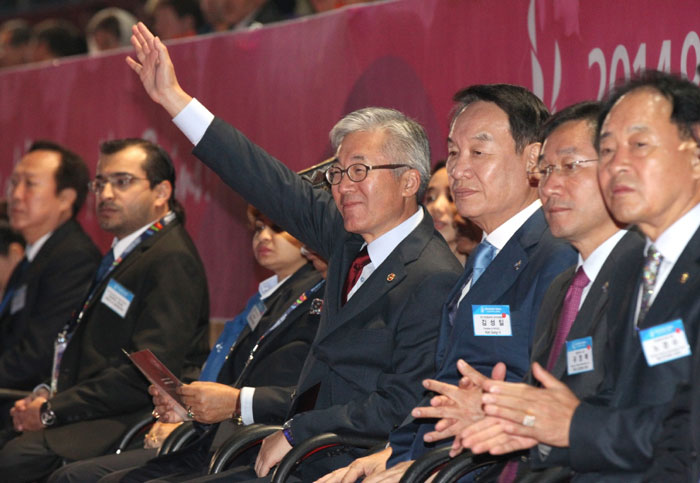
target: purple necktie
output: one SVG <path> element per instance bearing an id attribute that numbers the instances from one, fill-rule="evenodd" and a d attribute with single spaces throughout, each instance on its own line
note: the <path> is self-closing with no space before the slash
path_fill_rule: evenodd
<path id="1" fill-rule="evenodd" d="M 555 364 L 578 313 L 583 290 L 590 282 L 581 265 L 577 271 L 570 286 L 567 291 L 560 316 L 556 334 L 550 353 L 547 365 L 547 370 L 551 371 Z"/>

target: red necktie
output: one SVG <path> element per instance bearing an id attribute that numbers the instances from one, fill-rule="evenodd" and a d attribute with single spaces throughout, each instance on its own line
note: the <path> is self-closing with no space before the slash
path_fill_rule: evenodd
<path id="1" fill-rule="evenodd" d="M 364 267 L 370 262 L 370 258 L 367 249 L 366 245 L 358 254 L 349 269 L 343 292 L 343 305 L 347 302 L 348 295 L 360 277 Z"/>

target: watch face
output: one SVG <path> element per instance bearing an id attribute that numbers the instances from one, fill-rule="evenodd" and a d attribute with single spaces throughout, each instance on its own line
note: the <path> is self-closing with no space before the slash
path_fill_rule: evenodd
<path id="1" fill-rule="evenodd" d="M 50 409 L 48 408 L 43 408 L 40 414 L 40 419 L 43 425 L 48 426 L 50 426 L 54 424 L 56 419 L 55 413 Z"/>

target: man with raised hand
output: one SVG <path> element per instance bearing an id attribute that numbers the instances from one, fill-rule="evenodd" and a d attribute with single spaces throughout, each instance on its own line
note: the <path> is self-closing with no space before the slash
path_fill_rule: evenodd
<path id="1" fill-rule="evenodd" d="M 166 47 L 141 24 L 135 27 L 132 39 L 139 60 L 127 59 L 130 66 L 138 73 L 150 98 L 162 105 L 195 146 L 194 154 L 210 167 L 231 187 L 280 226 L 329 261 L 326 295 L 319 330 L 294 392 L 287 388 L 265 388 L 265 400 L 277 405 L 292 405 L 283 429 L 264 440 L 255 465 L 256 475 L 265 476 L 298 441 L 326 432 L 386 438 L 418 400 L 422 391 L 419 381 L 432 373 L 442 303 L 462 268 L 419 203 L 429 179 L 429 146 L 423 128 L 396 110 L 369 107 L 346 115 L 331 131 L 331 141 L 337 152 L 337 163 L 326 172 L 332 193 L 316 190 L 229 125 L 214 116 L 179 87 Z M 307 482 L 353 460 L 345 453 L 301 466 L 300 477 Z M 256 389 L 256 402 L 263 399 Z"/>
<path id="2" fill-rule="evenodd" d="M 449 134 L 447 166 L 451 188 L 459 213 L 473 222 L 486 233 L 484 239 L 470 257 L 460 280 L 447 297 L 441 325 L 435 380 L 448 384 L 456 384 L 460 376 L 457 370 L 457 361 L 463 359 L 471 362 L 479 371 L 490 375 L 499 361 L 506 361 L 507 371 L 501 365 L 496 371 L 498 377 L 513 381 L 522 380 L 528 369 L 535 321 L 546 290 L 555 277 L 576 261 L 574 250 L 565 243 L 553 238 L 546 223 L 536 189 L 529 180 L 528 172 L 534 171 L 540 152 L 539 129 L 549 114 L 541 101 L 524 87 L 503 84 L 471 86 L 455 94 L 456 107 Z M 349 481 L 362 476 L 369 476 L 366 481 L 398 481 L 412 461 L 434 447 L 438 439 L 430 435 L 436 421 L 423 414 L 413 413 L 402 426 L 391 434 L 389 447 L 381 452 L 356 460 L 353 464 L 330 475 L 322 481 Z M 426 406 L 430 399 L 426 396 L 420 406 Z"/>

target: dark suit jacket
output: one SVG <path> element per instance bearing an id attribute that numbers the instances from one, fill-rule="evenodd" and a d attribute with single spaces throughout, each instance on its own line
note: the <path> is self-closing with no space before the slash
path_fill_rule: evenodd
<path id="1" fill-rule="evenodd" d="M 700 452 L 700 383 L 700 338 L 695 345 L 693 353 L 693 365 L 690 383 L 680 385 L 667 414 L 664 419 L 662 432 L 654 448 L 652 468 L 646 473 L 644 481 L 655 482 L 662 482 L 671 481 L 678 482 L 697 483 L 700 479 L 700 462 L 698 456 Z"/>
<path id="2" fill-rule="evenodd" d="M 631 293 L 636 288 L 636 274 L 643 261 L 644 240 L 637 231 L 631 231 L 620 239 L 608 256 L 592 284 L 587 296 L 581 307 L 566 340 L 573 340 L 590 336 L 593 341 L 593 370 L 587 372 L 571 375 L 567 374 L 566 347 L 563 348 L 551 372 L 558 379 L 565 383 L 580 399 L 607 392 L 611 389 L 606 387 L 604 375 L 613 373 L 610 355 L 614 354 L 615 348 L 609 337 L 610 326 L 620 321 L 608 318 L 608 310 L 611 294 Z M 535 341 L 532 351 L 532 361 L 546 367 L 559 323 L 559 319 L 564 302 L 564 298 L 574 276 L 576 268 L 575 266 L 568 269 L 555 279 L 544 297 L 535 330 Z M 547 481 L 567 480 L 572 471 L 569 467 L 549 468 L 546 474 L 541 472 L 531 472 L 534 480 Z M 542 459 L 536 447 L 530 454 L 532 464 L 538 468 L 566 463 L 557 459 L 558 449 L 554 448 L 546 458 Z M 539 385 L 529 371 L 525 381 L 530 384 Z M 519 471 L 519 476 L 528 471 L 528 465 L 524 463 Z"/>
<path id="3" fill-rule="evenodd" d="M 139 244 L 101 284 L 86 310 L 85 317 L 76 330 L 63 355 L 58 382 L 58 392 L 50 401 L 58 419 L 56 426 L 43 430 L 48 445 L 55 452 L 66 459 L 82 459 L 103 454 L 113 448 L 118 439 L 136 421 L 152 410 L 151 399 L 147 392 L 148 382 L 123 354 L 122 349 L 131 352 L 148 348 L 176 375 L 181 375 L 186 360 L 196 361 L 200 367 L 208 352 L 208 292 L 204 269 L 195 247 L 182 225 L 176 220 Z M 135 295 L 123 318 L 100 301 L 109 280 L 115 280 Z"/>
<path id="4" fill-rule="evenodd" d="M 456 369 L 457 360 L 462 358 L 476 369 L 490 377 L 492 367 L 501 360 L 507 365 L 507 379 L 511 381 L 521 381 L 528 369 L 535 322 L 545 291 L 556 276 L 576 261 L 576 253 L 569 245 L 552 237 L 541 210 L 538 210 L 518 229 L 462 300 L 456 315 L 454 327 L 449 322 L 447 306 L 443 308 L 441 329 L 437 357 L 438 370 L 435 378 L 455 385 L 461 376 Z M 417 458 L 433 446 L 423 442 L 423 435 L 433 429 L 435 421 L 415 420 L 409 417 L 409 421 L 391 435 L 392 462 Z M 510 305 L 512 336 L 475 336 L 471 305 Z M 453 288 L 447 300 L 460 296 L 463 285 L 471 275 L 472 267 L 469 261 L 460 280 Z M 423 402 L 429 404 L 429 397 L 425 397 Z"/>
<path id="5" fill-rule="evenodd" d="M 54 342 L 62 327 L 79 307 L 88 289 L 101 258 L 99 251 L 92 241 L 75 220 L 71 219 L 56 229 L 41 248 L 32 262 L 22 271 L 18 265 L 8 282 L 8 289 L 27 286 L 24 307 L 11 315 L 9 303 L 0 319 L 0 387 L 30 390 L 45 380 L 52 367 Z"/>
<path id="6" fill-rule="evenodd" d="M 642 478 L 639 473 L 647 470 L 651 464 L 654 444 L 659 438 L 663 418 L 668 411 L 678 384 L 690 383 L 692 357 L 685 357 L 650 367 L 644 357 L 639 337 L 634 325 L 635 299 L 637 292 L 628 302 L 620 297 L 619 318 L 627 322 L 616 328 L 615 337 L 618 345 L 616 363 L 617 376 L 614 390 L 607 405 L 584 402 L 575 411 L 570 430 L 570 460 L 575 472 L 587 474 L 576 478 L 581 481 L 621 480 L 634 482 Z M 659 292 L 639 328 L 644 329 L 677 319 L 682 319 L 688 342 L 694 347 L 700 321 L 700 228 L 690 240 Z"/>
<path id="7" fill-rule="evenodd" d="M 253 400 L 253 415 L 256 423 L 281 424 L 289 408 L 281 408 L 276 414 L 264 413 L 258 410 L 257 405 L 266 406 L 259 395 L 260 389 L 266 386 L 294 386 L 296 382 L 318 328 L 320 314 L 311 312 L 311 304 L 316 299 L 324 299 L 324 286 L 293 310 L 281 325 L 262 341 L 250 364 L 246 365 L 250 353 L 262 334 L 277 321 L 300 295 L 314 286 L 321 280 L 321 275 L 309 263 L 299 270 L 266 301 L 267 310 L 254 331 L 247 326 L 243 330 L 219 374 L 217 382 L 242 387 L 247 386 L 256 388 Z M 222 441 L 235 430 L 235 426 L 229 422 L 220 424 L 216 436 L 217 441 Z"/>
<path id="8" fill-rule="evenodd" d="M 324 309 L 318 333 L 302 371 L 292 403 L 295 410 L 310 409 L 294 416 L 291 428 L 297 442 L 327 431 L 386 437 L 416 403 L 422 391 L 420 381 L 434 372 L 434 352 L 441 307 L 447 293 L 454 284 L 461 268 L 444 241 L 434 229 L 432 220 L 427 211 L 421 224 L 401 242 L 345 305 L 341 305 L 341 293 L 348 268 L 363 244 L 361 237 L 345 231 L 342 218 L 330 194 L 313 188 L 234 129 L 216 118 L 193 152 L 230 186 L 277 223 L 327 259 L 329 263 Z M 280 390 L 256 391 L 256 399 L 265 395 L 265 400 L 279 408 L 288 404 L 290 391 Z"/>

